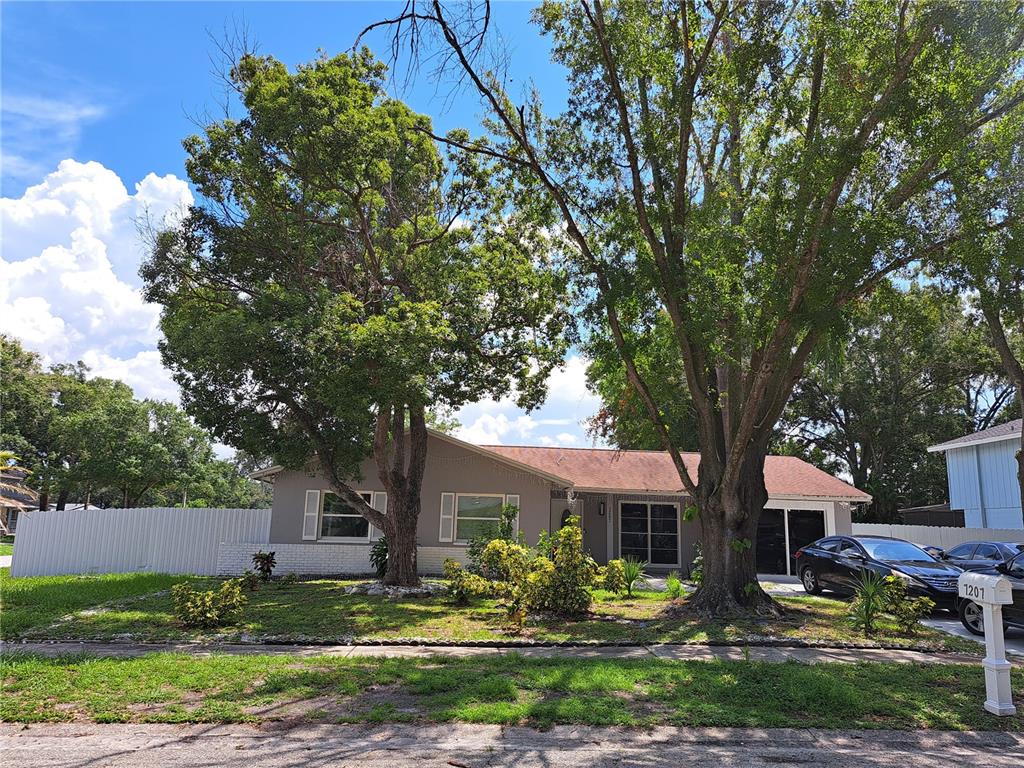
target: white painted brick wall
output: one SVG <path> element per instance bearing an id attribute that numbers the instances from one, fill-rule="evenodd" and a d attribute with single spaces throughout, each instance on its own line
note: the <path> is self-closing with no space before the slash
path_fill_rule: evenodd
<path id="1" fill-rule="evenodd" d="M 373 570 L 369 561 L 370 544 L 343 544 L 314 542 L 299 544 L 267 544 L 222 542 L 218 550 L 217 573 L 221 575 L 239 575 L 248 569 L 252 569 L 252 555 L 259 551 L 275 551 L 276 564 L 275 573 L 281 575 L 292 573 L 303 575 L 369 574 Z M 417 562 L 419 573 L 433 575 L 441 573 L 443 561 L 449 557 L 466 563 L 465 547 L 419 547 Z"/>

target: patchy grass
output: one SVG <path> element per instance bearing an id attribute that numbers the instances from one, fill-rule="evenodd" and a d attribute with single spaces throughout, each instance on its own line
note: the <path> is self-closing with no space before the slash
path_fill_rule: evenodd
<path id="1" fill-rule="evenodd" d="M 11 578 L 8 568 L 0 569 L 0 637 L 7 640 L 20 637 L 34 630 L 43 630 L 66 616 L 74 616 L 71 624 L 87 619 L 91 611 L 106 603 L 128 600 L 168 589 L 172 584 L 185 580 L 185 577 L 162 574 L 111 574 L 91 576 L 64 576 Z"/>
<path id="2" fill-rule="evenodd" d="M 4 630 L 11 637 L 30 639 L 102 640 L 130 636 L 136 640 L 211 640 L 232 641 L 268 638 L 298 642 L 323 641 L 345 643 L 355 639 L 420 638 L 440 640 L 506 640 L 513 637 L 547 641 L 587 641 L 636 643 L 689 642 L 743 643 L 771 639 L 835 642 L 863 641 L 846 619 L 846 604 L 837 600 L 809 597 L 779 597 L 787 612 L 779 619 L 719 621 L 664 618 L 661 613 L 668 603 L 663 592 L 640 592 L 626 599 L 597 589 L 591 615 L 580 619 L 530 618 L 521 633 L 513 636 L 504 621 L 504 610 L 494 601 L 482 600 L 465 607 L 455 607 L 443 598 L 395 600 L 342 593 L 352 581 L 326 579 L 289 583 L 280 581 L 262 585 L 258 591 L 246 594 L 248 602 L 238 623 L 215 631 L 185 630 L 175 622 L 168 587 L 183 578 L 137 574 L 105 577 L 68 577 L 7 579 L 14 589 L 14 617 Z M 882 621 L 875 640 L 904 645 L 926 644 L 939 649 L 980 654 L 980 645 L 923 627 L 912 637 L 900 636 L 894 624 Z M 217 579 L 193 579 L 197 586 L 217 586 Z"/>
<path id="3" fill-rule="evenodd" d="M 14 540 L 14 536 L 2 536 L 0 539 L 0 556 L 8 556 L 13 555 Z"/>
<path id="4" fill-rule="evenodd" d="M 739 661 L 685 662 L 658 660 L 527 658 L 516 654 L 467 658 L 402 659 L 270 656 L 266 655 L 201 657 L 159 653 L 132 659 L 101 659 L 78 656 L 59 659 L 15 655 L 0 660 L 5 695 L 0 702 L 0 719 L 9 722 L 73 721 L 122 722 L 394 722 L 398 721 L 521 724 L 544 727 L 556 724 L 860 728 L 1021 730 L 1024 716 L 1000 719 L 983 712 L 984 682 L 981 666 L 874 664 L 777 664 Z M 1024 672 L 1016 670 L 1014 687 L 1024 690 Z"/>

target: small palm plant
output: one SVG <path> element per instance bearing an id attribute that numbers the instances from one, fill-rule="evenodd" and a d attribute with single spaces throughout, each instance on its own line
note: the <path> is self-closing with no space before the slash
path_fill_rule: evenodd
<path id="1" fill-rule="evenodd" d="M 623 558 L 623 577 L 626 587 L 626 592 L 628 597 L 632 597 L 634 588 L 646 585 L 648 577 L 645 570 L 648 565 L 647 561 L 643 561 L 630 557 Z"/>
<path id="2" fill-rule="evenodd" d="M 886 605 L 886 590 L 884 580 L 882 576 L 872 571 L 864 571 L 857 586 L 854 598 L 849 610 L 849 617 L 856 628 L 862 631 L 865 636 L 869 636 L 874 633 L 878 619 L 885 609 Z"/>

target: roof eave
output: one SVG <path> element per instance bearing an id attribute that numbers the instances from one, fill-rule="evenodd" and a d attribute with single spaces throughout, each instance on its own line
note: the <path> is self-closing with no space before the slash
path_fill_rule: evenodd
<path id="1" fill-rule="evenodd" d="M 964 440 L 947 442 L 928 447 L 927 452 L 932 453 L 945 452 L 957 448 L 963 448 L 977 445 L 988 444 L 1007 441 L 1021 441 L 1021 433 L 1015 432 L 1008 434 L 988 437 L 975 440 Z"/>

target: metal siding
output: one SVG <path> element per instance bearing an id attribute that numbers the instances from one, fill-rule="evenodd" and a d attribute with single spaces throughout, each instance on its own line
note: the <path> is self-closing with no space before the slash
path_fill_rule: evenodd
<path id="1" fill-rule="evenodd" d="M 994 528 L 1011 528 L 1022 527 L 1020 493 L 1016 475 L 1017 469 L 1015 454 L 1020 447 L 1018 442 L 1010 440 L 984 444 L 977 446 L 980 473 L 981 493 L 986 513 L 987 525 Z"/>
<path id="2" fill-rule="evenodd" d="M 29 512 L 23 516 L 24 527 L 19 526 L 16 550 L 12 563 L 11 576 L 18 576 L 141 571 L 216 575 L 219 548 L 222 542 L 269 543 L 271 511 L 267 509 L 146 508 L 148 509 Z"/>
<path id="3" fill-rule="evenodd" d="M 980 487 L 976 452 L 976 445 L 962 448 L 952 449 L 946 452 L 947 472 L 950 504 L 952 509 L 963 509 L 965 514 L 965 523 L 969 526 L 982 526 L 982 520 Z"/>

